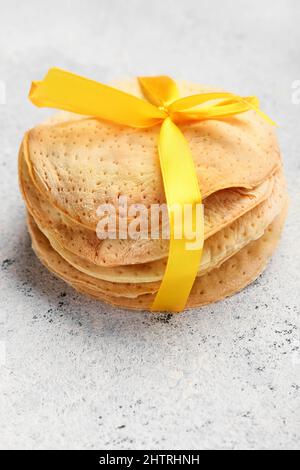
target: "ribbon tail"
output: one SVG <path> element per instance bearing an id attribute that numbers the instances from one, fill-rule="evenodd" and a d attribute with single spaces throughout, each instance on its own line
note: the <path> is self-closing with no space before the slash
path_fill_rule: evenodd
<path id="1" fill-rule="evenodd" d="M 166 270 L 159 290 L 152 306 L 152 311 L 166 311 L 179 312 L 183 310 L 185 306 L 197 274 L 200 264 L 204 240 L 204 221 L 201 195 L 191 153 L 186 140 L 181 131 L 168 117 L 162 124 L 159 140 L 159 154 L 169 215 L 170 227 L 170 242 L 169 255 Z"/>
<path id="2" fill-rule="evenodd" d="M 251 109 L 255 111 L 267 122 L 271 125 L 277 125 L 274 121 L 259 108 L 259 102 L 258 98 L 254 96 L 248 97 L 242 97 L 229 93 L 208 93 L 193 95 L 178 99 L 171 104 L 169 108 L 175 120 L 179 122 L 189 120 L 203 120 L 223 118 L 243 113 Z M 212 102 L 207 106 L 203 106 L 203 103 Z M 213 102 L 216 100 L 220 102 Z"/>

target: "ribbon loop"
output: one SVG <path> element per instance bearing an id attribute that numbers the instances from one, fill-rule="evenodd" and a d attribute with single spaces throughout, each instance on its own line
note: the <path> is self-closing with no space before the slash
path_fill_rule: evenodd
<path id="1" fill-rule="evenodd" d="M 179 93 L 176 82 L 168 76 L 156 76 L 154 77 L 138 77 L 138 79 L 144 95 L 149 101 L 151 103 L 159 107 L 168 107 L 168 105 L 179 97 Z"/>
<path id="2" fill-rule="evenodd" d="M 207 93 L 188 96 L 175 101 L 168 107 L 171 115 L 175 121 L 204 120 L 222 118 L 243 113 L 250 110 L 254 110 L 267 122 L 272 125 L 277 125 L 268 116 L 259 109 L 259 102 L 258 98 L 254 96 L 246 97 L 241 97 L 230 93 L 222 92 L 218 92 L 214 93 Z M 205 102 L 208 106 L 203 106 Z"/>

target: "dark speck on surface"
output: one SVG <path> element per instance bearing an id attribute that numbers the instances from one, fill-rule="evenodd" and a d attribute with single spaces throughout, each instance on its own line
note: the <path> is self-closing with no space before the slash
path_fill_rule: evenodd
<path id="1" fill-rule="evenodd" d="M 171 314 L 159 314 L 155 316 L 155 320 L 158 322 L 167 324 L 171 322 L 172 319 L 174 319 L 175 315 Z"/>
<path id="2" fill-rule="evenodd" d="M 14 264 L 15 260 L 16 259 L 14 259 L 7 258 L 2 261 L 1 269 L 4 270 L 6 270 L 8 268 L 12 265 Z"/>

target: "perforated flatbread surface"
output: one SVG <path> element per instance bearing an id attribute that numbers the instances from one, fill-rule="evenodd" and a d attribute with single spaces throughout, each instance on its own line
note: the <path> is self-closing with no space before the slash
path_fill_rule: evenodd
<path id="1" fill-rule="evenodd" d="M 218 266 L 250 242 L 262 236 L 266 228 L 281 211 L 285 203 L 286 198 L 285 187 L 285 182 L 282 173 L 279 173 L 274 180 L 273 190 L 269 198 L 205 241 L 204 249 L 198 274 L 198 276 Z M 75 254 L 64 248 L 52 238 L 50 233 L 37 222 L 39 228 L 49 240 L 52 246 L 67 262 L 80 271 L 90 276 L 100 279 L 112 282 L 125 283 L 134 283 L 153 282 L 157 281 L 157 291 L 166 267 L 167 258 L 147 263 L 113 267 L 106 267 L 98 266 Z"/>
<path id="2" fill-rule="evenodd" d="M 157 283 L 133 284 L 124 283 L 120 284 L 104 281 L 87 275 L 77 270 L 63 259 L 52 247 L 49 241 L 39 229 L 32 216 L 28 212 L 27 221 L 28 228 L 31 236 L 33 249 L 38 257 L 49 270 L 70 284 L 77 284 L 83 288 L 90 288 L 107 295 L 107 294 L 115 296 L 125 295 L 129 297 L 135 297 L 144 293 L 157 292 Z"/>
<path id="3" fill-rule="evenodd" d="M 286 206 L 281 213 L 271 224 L 260 239 L 250 243 L 218 268 L 200 277 L 195 282 L 190 297 L 188 301 L 187 308 L 200 306 L 209 303 L 215 302 L 240 290 L 257 278 L 265 267 L 267 262 L 274 250 L 280 237 L 286 214 Z M 154 299 L 154 295 L 148 294 L 144 295 L 140 295 L 136 298 L 110 296 L 108 291 L 104 294 L 95 284 L 95 279 L 92 278 L 90 284 L 87 277 L 87 282 L 80 282 L 81 274 L 78 278 L 76 270 L 60 257 L 51 247 L 48 241 L 39 231 L 31 216 L 28 220 L 29 230 L 32 237 L 33 247 L 44 264 L 53 272 L 81 292 L 121 307 L 135 309 L 149 309 Z M 48 252 L 53 254 L 47 256 L 47 260 L 43 257 L 46 245 Z"/>
<path id="4" fill-rule="evenodd" d="M 109 203 L 117 207 L 120 195 L 128 196 L 128 204 L 144 203 L 147 207 L 152 204 L 165 202 L 157 148 L 159 126 L 143 130 L 116 125 L 93 118 L 78 118 L 68 113 L 60 116 L 60 121 L 41 125 L 29 131 L 25 137 L 25 155 L 31 175 L 37 188 L 44 193 L 51 203 L 74 220 L 94 230 L 98 221 L 96 211 L 100 204 Z M 201 190 L 204 198 L 221 189 L 233 187 L 253 188 L 267 179 L 280 166 L 280 156 L 277 141 L 271 127 L 258 115 L 252 110 L 237 116 L 216 121 L 204 121 L 180 126 L 189 144 L 192 153 Z M 203 87 L 185 82 L 180 84 L 181 96 L 202 92 Z M 136 90 L 136 95 L 140 93 L 134 81 L 123 83 L 122 87 Z"/>
<path id="5" fill-rule="evenodd" d="M 45 231 L 54 243 L 91 263 L 105 267 L 133 264 L 139 264 L 143 259 L 143 263 L 167 257 L 169 249 L 169 244 L 168 240 L 141 239 L 137 240 L 128 239 L 124 240 L 115 239 L 99 240 L 95 231 L 88 229 L 74 222 L 50 204 L 47 198 L 35 188 L 29 175 L 27 166 L 23 157 L 23 152 L 20 148 L 19 164 L 20 184 L 28 209 L 35 218 L 41 229 Z M 218 191 L 204 200 L 205 228 L 205 240 L 231 223 L 269 197 L 274 185 L 274 181 L 279 179 L 276 173 L 259 186 L 251 190 L 236 188 Z"/>
<path id="6" fill-rule="evenodd" d="M 274 251 L 280 238 L 281 233 L 285 218 L 285 210 L 270 226 L 259 240 L 252 242 L 223 264 L 218 268 L 203 276 L 196 279 L 191 294 L 187 303 L 186 309 L 199 307 L 219 301 L 238 292 L 256 279 L 261 274 Z M 149 310 L 154 300 L 154 295 L 149 294 L 140 296 L 134 299 L 107 296 L 103 297 L 92 289 L 86 289 L 76 283 L 72 286 L 83 294 L 87 294 L 92 297 L 98 300 L 103 300 L 113 305 L 123 308 L 127 308 L 141 310 Z"/>

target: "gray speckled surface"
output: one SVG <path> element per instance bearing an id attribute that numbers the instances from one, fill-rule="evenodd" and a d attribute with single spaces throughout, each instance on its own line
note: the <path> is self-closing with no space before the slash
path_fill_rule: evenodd
<path id="1" fill-rule="evenodd" d="M 0 0 L 1 14 L 0 39 L 0 79 L 6 86 L 6 104 L 0 104 L 1 172 L 0 236 L 1 291 L 0 334 L 0 448 L 87 448 L 216 449 L 299 448 L 300 432 L 300 320 L 299 316 L 300 262 L 299 257 L 300 105 L 292 102 L 292 83 L 300 78 L 300 4 L 298 0 L 150 1 L 148 7 L 146 1 L 34 1 Z M 256 93 L 261 97 L 264 109 L 281 124 L 279 132 L 291 196 L 291 206 L 285 232 L 280 247 L 264 275 L 240 294 L 221 303 L 172 318 L 120 311 L 78 295 L 46 271 L 33 255 L 25 228 L 24 207 L 17 187 L 16 154 L 23 132 L 50 112 L 32 107 L 26 99 L 30 80 L 41 78 L 47 68 L 54 64 L 103 81 L 127 75 L 164 73 L 216 85 L 244 94 Z"/>

